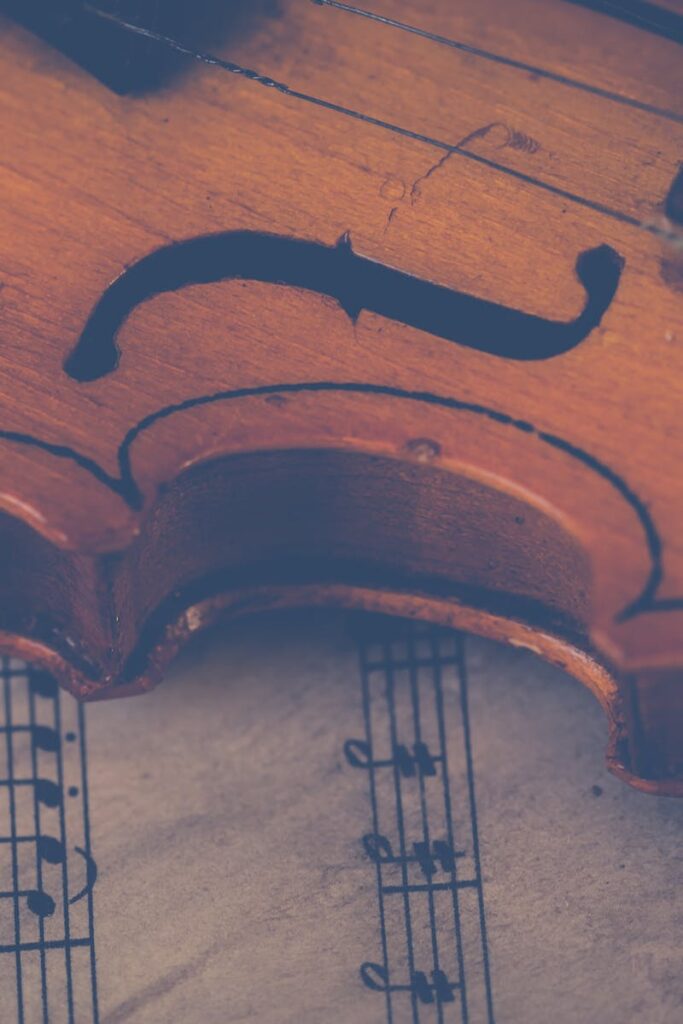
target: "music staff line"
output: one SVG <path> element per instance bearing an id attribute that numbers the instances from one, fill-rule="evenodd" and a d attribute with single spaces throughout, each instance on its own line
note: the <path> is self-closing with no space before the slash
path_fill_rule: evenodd
<path id="1" fill-rule="evenodd" d="M 448 658 L 441 652 L 435 631 L 429 634 L 431 657 L 417 657 L 415 636 L 398 638 L 407 646 L 408 657 L 395 657 L 391 644 L 383 643 L 380 663 L 368 657 L 368 644 L 360 644 L 360 672 L 366 739 L 350 739 L 344 743 L 344 754 L 350 767 L 368 770 L 373 831 L 360 839 L 367 857 L 375 864 L 380 922 L 381 964 L 367 962 L 359 968 L 363 985 L 385 995 L 388 1024 L 393 1021 L 392 996 L 396 993 L 410 994 L 413 1023 L 419 1024 L 421 1005 L 434 1005 L 438 1024 L 444 1021 L 444 1005 L 458 1001 L 462 1024 L 468 1024 L 470 1017 L 464 957 L 462 914 L 458 895 L 465 889 L 477 892 L 482 979 L 487 1023 L 494 1024 L 493 1002 L 483 908 L 483 895 L 475 812 L 472 759 L 462 638 L 456 637 L 456 655 Z M 466 801 L 470 814 L 474 875 L 470 878 L 458 878 L 457 860 L 468 855 L 465 850 L 456 849 L 443 711 L 442 670 L 447 665 L 458 671 L 467 774 Z M 402 899 L 409 982 L 394 980 L 390 967 L 385 898 L 396 895 Z M 386 710 L 389 724 L 391 757 L 374 757 L 372 706 L 378 695 L 371 696 L 370 672 L 380 672 L 384 675 Z M 436 926 L 435 894 L 441 892 L 451 894 L 455 947 L 455 981 L 446 972 Z M 427 896 L 432 967 L 429 973 L 417 969 L 411 896 L 419 894 Z M 377 771 L 392 771 L 398 850 L 395 854 L 389 839 L 377 830 L 379 818 Z M 424 741 L 422 728 L 418 669 L 431 669 L 438 733 L 437 750 Z M 398 737 L 394 671 L 408 671 L 414 738 Z M 409 849 L 403 811 L 401 785 L 418 786 L 422 838 Z M 446 838 L 433 838 L 430 826 L 426 789 L 440 781 Z M 388 884 L 382 871 L 393 868 L 400 872 L 400 884 Z M 410 865 L 419 865 L 426 882 L 411 881 L 408 872 Z M 451 875 L 447 881 L 433 878 L 439 870 Z"/>
<path id="2" fill-rule="evenodd" d="M 20 778 L 16 779 L 11 777 L 0 779 L 0 786 L 12 788 L 18 786 L 33 786 L 45 792 L 51 791 L 49 787 L 55 786 L 58 792 L 57 784 L 51 780 L 38 777 L 28 778 Z"/>
<path id="3" fill-rule="evenodd" d="M 414 863 L 419 865 L 425 877 L 430 878 L 439 867 L 444 871 L 452 871 L 454 867 L 454 859 L 466 856 L 465 850 L 454 850 L 451 844 L 444 840 L 435 839 L 431 843 L 426 840 L 413 842 L 413 855 L 408 854 L 404 857 L 395 855 L 391 843 L 385 835 L 373 833 L 368 833 L 361 838 L 364 851 L 370 859 L 381 864 L 404 864 Z"/>
<path id="4" fill-rule="evenodd" d="M 427 841 L 412 844 L 416 854 L 399 857 L 394 854 L 389 841 L 386 837 L 375 833 L 369 833 L 360 840 L 367 856 L 377 864 L 418 864 L 427 880 L 427 883 L 409 883 L 405 885 L 382 885 L 382 891 L 385 896 L 407 893 L 450 892 L 454 889 L 476 889 L 481 883 L 479 878 L 465 879 L 449 882 L 431 882 L 439 864 L 444 871 L 453 871 L 455 866 L 455 857 L 466 857 L 465 850 L 455 850 L 447 843 L 440 840 L 433 840 L 430 848 Z M 374 767 L 390 765 L 391 761 L 374 761 Z"/>
<path id="5" fill-rule="evenodd" d="M 382 885 L 382 891 L 384 894 L 413 893 L 424 892 L 428 893 L 438 891 L 453 891 L 471 888 L 478 888 L 480 884 L 479 879 L 469 879 L 461 881 L 445 882 L 409 883 L 405 885 Z"/>
<path id="6" fill-rule="evenodd" d="M 391 658 L 385 662 L 383 661 L 368 661 L 364 668 L 368 673 L 377 672 L 385 672 L 389 668 L 395 671 L 399 671 L 424 668 L 434 670 L 439 664 L 441 667 L 450 666 L 457 666 L 458 662 L 457 657 L 444 656 L 443 658 L 439 659 L 432 656 L 426 657 L 418 657 L 417 655 L 413 658 Z"/>
<path id="7" fill-rule="evenodd" d="M 415 761 L 412 766 L 406 755 L 406 746 L 397 743 L 395 724 L 395 703 L 393 699 L 393 678 L 386 669 L 387 705 L 390 716 L 393 756 L 388 765 L 394 768 L 394 790 L 397 808 L 401 855 L 395 858 L 386 837 L 374 835 L 375 844 L 369 845 L 370 836 L 364 837 L 366 851 L 377 864 L 377 886 L 382 918 L 384 914 L 384 902 L 385 888 L 382 878 L 381 865 L 387 861 L 400 862 L 402 869 L 402 885 L 396 889 L 402 895 L 408 959 L 409 984 L 390 983 L 389 966 L 385 940 L 383 942 L 384 966 L 365 964 L 360 969 L 361 979 L 366 986 L 385 993 L 388 1020 L 392 1021 L 393 1011 L 391 999 L 393 993 L 405 992 L 410 994 L 413 1022 L 419 1021 L 418 1004 L 436 1002 L 439 1022 L 443 1020 L 442 1002 L 454 1000 L 453 992 L 457 989 L 462 991 L 462 978 L 452 985 L 429 986 L 424 972 L 417 970 L 413 945 L 412 925 L 407 876 L 407 865 L 409 861 L 402 832 L 400 773 L 405 777 L 435 775 L 434 758 L 426 745 L 413 746 Z M 372 788 L 375 782 L 374 773 L 376 768 L 387 766 L 385 762 L 379 763 L 372 755 L 372 738 L 368 720 L 366 727 L 367 741 L 367 757 L 355 766 L 369 768 Z M 438 967 L 432 939 L 432 953 L 435 966 L 432 977 L 441 978 L 442 973 Z M 363 677 L 364 701 L 370 708 L 366 673 Z M 382 983 L 375 982 L 367 970 L 372 968 Z M 421 755 L 421 770 L 417 774 L 414 769 L 418 762 L 418 750 Z M 345 752 L 350 763 L 354 763 L 347 743 Z M 384 650 L 387 665 L 392 661 L 386 646 Z M 430 848 L 423 839 L 423 846 Z M 357 743 L 355 750 L 361 749 Z"/>
<path id="8" fill-rule="evenodd" d="M 443 756 L 439 754 L 432 754 L 428 746 L 420 741 L 416 741 L 412 746 L 412 754 L 407 745 L 398 742 L 394 745 L 392 758 L 374 759 L 369 745 L 366 741 L 354 739 L 348 739 L 344 745 L 344 754 L 349 764 L 353 767 L 372 769 L 387 767 L 398 770 L 405 778 L 421 775 L 436 776 L 436 765 L 443 761 Z"/>
<path id="9" fill-rule="evenodd" d="M 458 893 L 461 885 L 457 875 L 457 862 L 453 831 L 446 813 L 447 833 L 446 847 L 454 853 L 449 860 L 442 859 L 443 869 L 449 871 L 451 878 L 450 883 L 444 883 L 450 890 L 455 934 L 455 947 L 459 986 L 461 991 L 463 1024 L 469 1019 L 460 909 L 458 899 Z M 417 667 L 415 663 L 415 646 L 412 638 L 408 645 L 409 681 L 415 732 L 415 745 L 422 744 L 422 732 Z M 441 998 L 446 990 L 442 984 L 434 898 L 435 885 L 429 876 L 428 881 L 429 886 L 428 893 L 431 939 L 433 950 L 434 970 L 433 974 L 435 995 Z M 429 816 L 427 808 L 425 778 L 421 774 L 419 782 L 421 813 L 425 845 L 429 850 L 430 844 Z M 442 772 L 441 781 L 446 812 L 448 811 L 447 790 L 447 767 L 445 738 L 440 735 L 439 742 L 441 757 L 440 765 Z M 436 702 L 437 692 L 438 653 L 434 648 L 434 633 L 431 637 L 433 659 L 435 663 L 433 670 L 435 684 L 434 695 Z M 415 892 L 422 891 L 414 887 Z"/>
<path id="10" fill-rule="evenodd" d="M 71 950 L 82 947 L 89 947 L 93 1024 L 98 1024 L 99 1016 L 97 994 L 92 891 L 97 878 L 97 867 L 91 853 L 88 811 L 84 712 L 78 707 L 78 733 L 68 731 L 65 740 L 73 742 L 80 738 L 78 768 L 80 773 L 84 844 L 73 848 L 85 864 L 85 885 L 73 896 L 69 896 L 68 850 L 65 802 L 65 769 L 62 746 L 62 720 L 59 691 L 56 681 L 46 673 L 12 665 L 2 658 L 0 667 L 3 683 L 4 723 L 0 729 L 5 738 L 7 761 L 6 777 L 0 780 L 0 786 L 8 791 L 9 835 L 0 836 L 0 845 L 10 846 L 12 885 L 10 890 L 0 892 L 0 898 L 13 901 L 14 942 L 0 945 L 0 954 L 14 955 L 18 1024 L 25 1024 L 25 998 L 22 954 L 39 952 L 42 1023 L 49 1024 L 47 952 L 62 951 L 64 959 L 67 1016 L 69 1024 L 75 1024 L 74 984 Z M 58 903 L 43 887 L 43 864 L 56 865 L 60 878 L 63 939 L 46 938 L 45 919 L 55 914 Z M 33 834 L 19 833 L 17 826 L 17 787 L 27 787 L 33 790 Z M 18 851 L 20 844 L 34 843 L 36 887 L 20 886 Z M 14 740 L 24 734 L 30 738 L 31 777 L 16 774 Z M 87 900 L 88 936 L 71 936 L 70 907 L 83 899 Z M 27 683 L 28 723 L 14 721 L 12 688 Z M 38 921 L 38 941 L 22 941 L 22 925 L 20 909 L 24 900 L 28 909 Z M 41 832 L 41 808 L 56 811 L 59 837 Z M 37 698 L 48 700 L 52 711 L 52 725 L 37 724 Z M 55 778 L 47 778 L 38 773 L 38 752 L 51 756 Z M 79 787 L 69 787 L 69 796 L 79 795 Z"/>
<path id="11" fill-rule="evenodd" d="M 42 942 L 27 942 L 18 944 L 0 945 L 0 954 L 6 953 L 31 952 L 50 950 L 65 950 L 66 940 L 45 940 Z M 90 938 L 81 937 L 69 939 L 69 944 L 71 948 L 75 948 L 88 947 L 92 948 L 93 944 Z"/>
<path id="12" fill-rule="evenodd" d="M 55 865 L 62 864 L 68 855 L 66 849 L 60 841 L 46 835 L 41 834 L 34 836 L 17 836 L 14 840 L 10 837 L 0 837 L 0 844 L 23 843 L 33 842 L 37 845 L 36 854 L 40 861 Z M 75 895 L 70 897 L 68 901 L 69 905 L 74 905 L 86 896 L 92 889 L 97 879 L 97 866 L 93 858 L 82 848 L 74 845 L 73 850 L 83 858 L 86 868 L 86 883 Z M 35 894 L 48 898 L 47 894 L 43 892 L 42 887 L 37 889 L 0 891 L 0 899 L 25 896 Z M 36 914 L 42 912 L 29 907 Z M 52 911 L 48 911 L 46 916 L 50 916 Z"/>
<path id="13" fill-rule="evenodd" d="M 375 991 L 387 993 L 409 993 L 420 1003 L 426 1005 L 436 1004 L 439 1011 L 442 1003 L 454 1003 L 454 993 L 462 989 L 461 982 L 450 982 L 447 976 L 443 971 L 436 969 L 429 973 L 433 982 L 429 982 L 427 974 L 422 971 L 415 971 L 410 984 L 389 984 L 387 973 L 380 965 L 369 961 L 362 964 L 360 970 L 361 979 L 366 987 Z"/>
<path id="14" fill-rule="evenodd" d="M 383 964 L 362 964 L 359 974 L 365 986 L 385 994 L 388 1023 L 393 1021 L 392 995 L 402 992 L 410 995 L 413 1024 L 419 1024 L 419 1005 L 435 1004 L 439 1024 L 443 1023 L 443 1004 L 454 1002 L 456 990 L 460 995 L 461 1017 L 463 1024 L 468 1022 L 467 990 L 462 952 L 462 933 L 457 892 L 467 888 L 481 889 L 480 875 L 470 879 L 457 879 L 456 860 L 466 854 L 454 846 L 452 820 L 446 813 L 447 839 L 434 839 L 430 833 L 426 791 L 426 783 L 437 776 L 437 767 L 441 768 L 442 787 L 447 774 L 444 736 L 440 729 L 440 749 L 434 753 L 422 737 L 417 669 L 427 666 L 433 671 L 435 691 L 440 683 L 438 669 L 440 653 L 432 637 L 432 657 L 418 659 L 412 637 L 408 641 L 408 658 L 396 660 L 389 644 L 384 645 L 382 662 L 371 661 L 363 644 L 360 651 L 363 713 L 366 731 L 365 740 L 346 740 L 344 754 L 350 766 L 368 771 L 374 832 L 364 835 L 361 841 L 367 857 L 375 863 Z M 390 973 L 384 897 L 399 895 L 403 903 L 409 982 L 405 984 L 392 981 Z M 386 685 L 385 692 L 392 752 L 392 757 L 374 758 L 370 703 L 370 672 L 383 670 Z M 437 932 L 434 893 L 442 891 L 451 893 L 454 927 L 456 980 L 451 982 L 442 965 Z M 417 968 L 413 938 L 413 926 L 410 901 L 411 894 L 425 894 L 428 900 L 429 926 L 433 966 L 430 984 L 425 973 Z M 377 831 L 379 814 L 376 771 L 392 769 L 399 853 L 395 854 L 388 838 Z M 405 666 L 409 673 L 414 738 L 410 745 L 398 739 L 394 673 L 397 665 Z M 408 853 L 402 800 L 401 783 L 416 779 L 419 790 L 422 839 L 413 843 L 413 854 Z M 383 877 L 383 870 L 390 866 L 400 869 L 401 884 L 388 884 Z M 408 875 L 409 864 L 418 864 L 426 879 L 424 883 L 410 881 Z M 450 874 L 450 881 L 433 880 L 433 875 L 440 869 Z M 458 657 L 447 659 L 455 666 Z M 443 787 L 444 801 L 448 791 Z"/>

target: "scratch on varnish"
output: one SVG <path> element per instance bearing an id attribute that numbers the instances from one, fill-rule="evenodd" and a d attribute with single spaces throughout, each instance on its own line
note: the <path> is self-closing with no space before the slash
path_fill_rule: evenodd
<path id="1" fill-rule="evenodd" d="M 447 152 L 422 175 L 414 180 L 411 190 L 411 204 L 413 204 L 421 194 L 421 184 L 427 180 L 447 163 L 457 150 L 455 148 Z"/>
<path id="2" fill-rule="evenodd" d="M 383 234 L 385 236 L 395 216 L 398 211 L 398 206 L 394 206 L 390 211 L 387 218 L 384 229 Z"/>
<path id="3" fill-rule="evenodd" d="M 454 154 L 467 148 L 470 143 L 477 139 L 486 137 L 493 129 L 500 128 L 505 132 L 505 138 L 496 148 L 510 148 L 532 154 L 537 152 L 540 148 L 540 142 L 525 133 L 513 129 L 503 121 L 495 121 L 480 127 L 470 132 L 453 145 L 453 149 L 447 152 L 429 168 L 427 172 L 415 179 L 411 189 L 411 204 L 414 204 L 421 194 L 421 184 L 443 167 Z"/>

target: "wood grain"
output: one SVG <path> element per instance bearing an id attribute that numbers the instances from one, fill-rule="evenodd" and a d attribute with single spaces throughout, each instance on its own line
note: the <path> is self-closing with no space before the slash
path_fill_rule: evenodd
<path id="1" fill-rule="evenodd" d="M 118 96 L 23 29 L 4 21 L 0 35 L 1 87 L 0 324 L 0 463 L 3 561 L 0 610 L 3 649 L 42 659 L 76 694 L 109 695 L 149 686 L 184 635 L 258 591 L 260 604 L 281 603 L 286 593 L 421 615 L 514 640 L 533 634 L 600 693 L 612 723 L 611 760 L 617 771 L 658 792 L 683 792 L 683 559 L 682 512 L 683 251 L 664 209 L 683 153 L 683 68 L 676 44 L 570 4 L 367 0 L 364 14 L 300 0 L 255 4 L 248 30 L 215 45 L 215 54 L 287 85 L 286 90 L 188 58 L 185 72 L 142 96 Z M 95 304 L 118 275 L 161 247 L 200 236 L 239 231 L 275 235 L 332 247 L 344 236 L 358 257 L 478 299 L 558 322 L 577 317 L 587 296 L 575 270 L 578 255 L 607 244 L 624 260 L 617 291 L 597 328 L 563 356 L 525 362 L 488 354 L 365 309 L 353 319 L 332 295 L 248 278 L 192 284 L 136 304 L 118 332 L 119 366 L 93 381 L 74 380 L 63 369 Z"/>

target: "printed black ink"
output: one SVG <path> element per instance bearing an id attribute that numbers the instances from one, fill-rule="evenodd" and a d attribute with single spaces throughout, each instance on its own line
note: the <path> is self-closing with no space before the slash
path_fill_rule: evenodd
<path id="1" fill-rule="evenodd" d="M 68 704 L 68 714 L 77 720 L 77 729 L 66 730 L 62 725 L 64 715 L 59 687 L 51 676 L 0 657 L 0 689 L 3 695 L 0 734 L 5 739 L 6 775 L 0 782 L 7 792 L 5 821 L 0 815 L 0 844 L 10 849 L 12 887 L 0 893 L 0 900 L 13 908 L 13 940 L 0 945 L 0 955 L 14 959 L 18 1023 L 25 1020 L 28 987 L 39 986 L 39 995 L 33 994 L 29 1005 L 41 1007 L 41 1021 L 50 1019 L 50 988 L 58 983 L 65 1020 L 99 1024 L 94 938 L 93 888 L 97 879 L 97 868 L 91 852 L 87 788 L 84 707 Z M 17 798 L 20 789 L 32 792 L 33 820 L 31 832 L 18 831 Z M 67 820 L 64 797 L 69 777 L 75 777 L 81 786 L 68 786 L 69 791 L 81 792 L 81 810 Z M 82 1002 L 76 1007 L 74 975 L 84 971 L 90 987 L 91 1007 Z M 70 914 L 72 904 L 85 900 L 87 908 L 80 918 L 79 934 L 74 934 Z M 80 741 L 67 765 L 60 740 L 61 735 Z M 83 846 L 73 846 L 76 861 L 71 864 L 69 836 L 75 828 L 83 838 Z M 22 734 L 30 735 L 30 744 L 14 742 Z M 81 888 L 72 895 L 75 878 L 82 878 Z M 73 958 L 74 949 L 85 948 L 85 953 Z M 51 723 L 44 722 L 45 713 L 51 713 Z M 34 849 L 34 857 L 26 856 L 26 849 Z M 81 994 L 88 989 L 80 985 Z"/>
<path id="2" fill-rule="evenodd" d="M 379 958 L 363 962 L 358 970 L 363 987 L 384 997 L 387 1024 L 392 1024 L 396 1016 L 420 1024 L 420 1006 L 435 1006 L 437 1024 L 446 1024 L 441 1006 L 453 1004 L 448 1020 L 471 1024 L 470 1006 L 485 1007 L 486 1018 L 477 1016 L 477 1023 L 495 1024 L 479 852 L 463 646 L 461 637 L 452 637 L 456 657 L 442 652 L 438 630 L 425 631 L 432 657 L 419 659 L 412 625 L 404 626 L 395 651 L 390 642 L 364 634 L 360 646 L 364 737 L 347 740 L 343 747 L 347 765 L 367 773 L 372 829 L 361 837 L 362 850 L 375 871 L 379 918 Z M 447 668 L 458 673 L 459 701 L 459 728 L 449 727 L 450 742 L 463 742 L 467 776 L 459 795 L 458 821 L 468 820 L 469 841 L 456 847 L 446 741 L 443 675 Z M 373 754 L 374 747 L 389 740 L 393 757 L 379 758 Z M 415 919 L 418 903 L 423 907 L 419 920 L 429 920 L 428 941 Z M 384 652 L 381 659 L 370 655 L 377 647 Z M 469 913 L 464 913 L 462 900 L 468 900 Z M 416 819 L 415 796 L 421 812 Z M 405 646 L 407 658 L 397 655 Z"/>

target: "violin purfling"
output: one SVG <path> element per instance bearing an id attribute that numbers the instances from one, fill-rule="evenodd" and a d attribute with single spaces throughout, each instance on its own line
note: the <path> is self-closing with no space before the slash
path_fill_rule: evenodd
<path id="1" fill-rule="evenodd" d="M 0 162 L 0 649 L 39 663 L 79 698 L 92 699 L 140 692 L 154 685 L 181 644 L 219 617 L 303 605 L 337 605 L 427 619 L 527 647 L 567 669 L 592 690 L 608 716 L 608 766 L 625 780 L 652 793 L 683 795 L 683 66 L 679 35 L 683 6 L 668 0 L 650 28 L 597 4 L 549 0 L 367 0 L 361 5 L 312 0 L 192 5 L 102 2 L 54 4 L 2 2 L 0 32 L 2 155 Z"/>

